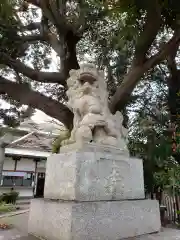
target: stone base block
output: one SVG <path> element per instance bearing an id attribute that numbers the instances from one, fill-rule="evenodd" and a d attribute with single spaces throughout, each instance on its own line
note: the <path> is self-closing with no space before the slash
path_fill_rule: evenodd
<path id="1" fill-rule="evenodd" d="M 29 218 L 29 232 L 30 234 L 50 240 L 117 240 L 141 235 L 160 231 L 160 220 L 159 205 L 156 200 L 119 201 L 115 201 L 83 202 L 78 203 L 71 201 L 57 201 L 41 199 L 32 199 Z"/>
<path id="2" fill-rule="evenodd" d="M 60 153 L 65 153 L 77 151 L 75 152 L 94 152 L 92 151 L 100 152 L 104 152 L 108 154 L 110 153 L 115 154 L 117 154 L 129 156 L 129 152 L 127 150 L 118 148 L 113 146 L 99 144 L 97 143 L 81 142 L 77 142 L 75 143 L 63 146 L 60 149 Z"/>
<path id="3" fill-rule="evenodd" d="M 46 166 L 46 177 L 44 193 L 44 198 L 66 200 L 89 201 L 111 200 L 140 199 L 144 199 L 144 189 L 143 168 L 142 159 L 133 158 L 120 154 L 121 152 L 111 147 L 101 148 L 98 146 L 89 145 L 82 151 L 79 150 L 66 153 L 54 154 L 48 158 Z"/>

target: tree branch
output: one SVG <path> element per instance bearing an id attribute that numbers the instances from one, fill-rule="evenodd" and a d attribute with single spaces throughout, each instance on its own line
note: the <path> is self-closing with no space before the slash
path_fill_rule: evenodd
<path id="1" fill-rule="evenodd" d="M 65 14 L 66 8 L 66 1 L 52 1 L 50 2 L 46 0 L 38 0 L 39 5 L 42 10 L 42 20 L 45 18 L 46 19 L 50 22 L 57 28 L 57 33 L 58 31 L 59 39 L 55 34 L 51 32 L 47 25 L 45 30 L 43 30 L 43 20 L 40 24 L 38 23 L 34 24 L 36 25 L 31 25 L 27 27 L 30 29 L 34 28 L 39 29 L 40 33 L 44 36 L 44 41 L 48 42 L 61 59 L 61 68 L 65 75 L 68 75 L 69 71 L 70 70 L 74 68 L 75 69 L 79 68 L 79 65 L 77 60 L 76 51 L 76 46 L 77 42 L 81 39 L 82 36 L 79 36 L 73 26 L 73 24 L 69 24 L 66 20 Z M 38 1 L 36 0 L 29 0 L 28 2 L 35 3 Z M 37 36 L 38 39 L 41 39 L 41 36 Z M 32 39 L 34 39 L 33 36 Z"/>
<path id="2" fill-rule="evenodd" d="M 24 30 L 30 31 L 35 30 L 40 30 L 41 26 L 41 22 L 34 22 L 30 23 L 31 24 L 21 26 L 21 28 L 19 29 Z"/>
<path id="3" fill-rule="evenodd" d="M 34 42 L 39 41 L 44 41 L 45 40 L 42 34 L 34 34 L 30 35 L 25 35 L 21 37 L 21 41 L 24 42 L 32 42 L 30 43 Z"/>
<path id="4" fill-rule="evenodd" d="M 76 51 L 76 44 L 81 38 L 75 31 L 72 24 L 68 24 L 65 18 L 65 7 L 62 14 L 58 6 L 59 3 L 61 8 L 66 5 L 65 1 L 61 2 L 57 1 L 50 2 L 46 0 L 30 0 L 27 2 L 34 4 L 38 3 L 42 11 L 43 16 L 42 17 L 42 21 L 39 23 L 31 24 L 25 27 L 28 29 L 37 29 L 40 31 L 40 35 L 38 34 L 23 36 L 22 39 L 23 42 L 31 42 L 39 40 L 44 41 L 50 44 L 50 45 L 58 55 L 61 61 L 61 74 L 63 79 L 68 77 L 69 73 L 69 70 L 79 68 Z M 58 34 L 59 38 L 55 34 L 51 32 L 48 26 L 49 25 L 45 23 L 45 19 L 46 20 L 52 23 L 57 29 Z M 55 81 L 58 82 L 60 81 Z"/>
<path id="5" fill-rule="evenodd" d="M 153 67 L 163 60 L 167 58 L 168 58 L 169 54 L 173 51 L 174 47 L 178 46 L 179 48 L 180 40 L 180 29 L 179 29 L 175 31 L 173 36 L 162 48 L 159 52 L 151 57 L 145 62 L 144 66 L 146 69 L 147 70 Z"/>
<path id="6" fill-rule="evenodd" d="M 53 32 L 52 34 L 49 30 L 49 33 L 44 33 L 44 37 L 53 49 L 58 55 L 61 59 L 63 57 L 61 56 L 65 56 L 64 55 L 63 47 L 61 43 Z"/>
<path id="7" fill-rule="evenodd" d="M 22 83 L 18 83 L 10 81 L 4 77 L 0 76 L 0 94 L 7 94 L 9 98 L 10 98 L 14 99 L 22 104 L 28 105 L 29 106 L 33 108 L 36 108 L 44 112 L 48 115 L 59 120 L 61 122 L 69 129 L 73 128 L 72 127 L 73 114 L 72 113 L 66 106 L 59 102 L 43 95 L 43 94 L 37 92 L 32 90 L 28 85 Z"/>
<path id="8" fill-rule="evenodd" d="M 55 34 L 54 34 L 50 32 L 48 33 L 40 34 L 28 35 L 21 37 L 21 41 L 24 42 L 32 43 L 38 41 L 46 42 L 47 45 L 48 43 L 57 54 L 60 58 L 61 62 L 61 66 L 67 65 L 66 64 L 66 55 L 64 50 L 63 43 L 60 41 L 58 39 Z M 64 69 L 64 67 L 61 68 Z M 69 68 L 68 72 L 70 70 Z"/>
<path id="9" fill-rule="evenodd" d="M 28 3 L 33 5 L 37 7 L 40 7 L 40 0 L 26 0 L 27 3 L 28 1 Z"/>
<path id="10" fill-rule="evenodd" d="M 1 53 L 0 56 L 2 60 L 2 63 L 7 65 L 11 68 L 20 73 L 21 73 L 29 78 L 38 82 L 53 83 L 61 83 L 59 84 L 64 85 L 66 84 L 66 80 L 68 76 L 69 75 L 64 75 L 64 73 L 62 72 L 40 72 L 30 67 L 29 67 L 20 61 L 18 60 L 13 59 L 6 54 L 5 53 Z"/>
<path id="11" fill-rule="evenodd" d="M 132 66 L 127 75 L 125 76 L 123 81 L 121 85 L 117 88 L 116 92 L 112 98 L 111 97 L 110 108 L 113 113 L 117 112 L 116 111 L 116 109 L 122 109 L 127 102 L 129 97 L 143 75 L 146 72 L 160 62 L 166 58 L 167 58 L 170 53 L 175 46 L 180 43 L 180 28 L 179 30 L 175 32 L 173 36 L 169 41 L 169 42 L 165 44 L 163 48 L 156 54 L 151 57 L 142 65 Z"/>
<path id="12" fill-rule="evenodd" d="M 174 79 L 176 78 L 178 74 L 178 70 L 175 58 L 176 58 L 177 53 L 179 48 L 179 44 L 176 44 L 176 45 L 169 55 L 167 59 L 167 65 L 170 72 L 172 78 Z"/>
<path id="13" fill-rule="evenodd" d="M 143 64 L 145 61 L 147 52 L 152 44 L 156 37 L 158 32 L 161 25 L 161 10 L 160 5 L 158 2 L 158 0 L 152 0 L 151 2 L 147 1 L 148 6 L 147 7 L 147 15 L 146 20 L 143 31 L 141 33 L 137 41 L 136 47 L 135 48 L 135 52 L 133 64 L 136 65 Z"/>
<path id="14" fill-rule="evenodd" d="M 48 29 L 45 30 L 47 31 L 42 31 L 43 27 L 41 23 L 32 23 L 28 25 L 23 27 L 22 30 L 35 30 L 37 29 L 41 32 L 38 34 L 26 35 L 21 37 L 21 40 L 24 42 L 28 42 L 43 41 L 48 43 L 58 55 L 61 58 L 62 55 L 65 55 L 61 53 L 63 52 L 62 48 L 62 45 L 60 41 L 58 39 L 54 33 L 53 33 Z"/>
<path id="15" fill-rule="evenodd" d="M 59 27 L 63 34 L 64 33 L 68 31 L 66 30 L 70 30 L 70 26 L 68 25 L 67 24 L 66 20 L 61 12 L 60 13 L 61 8 L 59 8 L 58 10 L 56 1 L 52 1 L 50 2 L 46 0 L 25 0 L 30 4 L 32 4 L 40 8 L 45 16 L 58 28 Z"/>
<path id="16" fill-rule="evenodd" d="M 66 20 L 65 15 L 64 15 L 60 13 L 60 9 L 57 9 L 56 1 L 52 1 L 50 2 L 46 0 L 40 0 L 40 6 L 42 10 L 43 15 L 58 29 L 59 34 L 64 35 L 70 30 L 72 30 L 71 27 L 72 26 L 68 24 Z"/>

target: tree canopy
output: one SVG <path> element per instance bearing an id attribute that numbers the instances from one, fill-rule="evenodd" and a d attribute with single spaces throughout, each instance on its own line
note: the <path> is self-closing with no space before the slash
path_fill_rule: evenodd
<path id="1" fill-rule="evenodd" d="M 112 114 L 119 110 L 124 114 L 124 125 L 129 127 L 129 147 L 131 155 L 143 158 L 144 165 L 146 190 L 151 193 L 156 188 L 171 189 L 175 181 L 176 189 L 179 190 L 179 184 L 180 168 L 178 163 L 179 155 L 172 157 L 172 134 L 179 131 L 171 123 L 180 127 L 180 103 L 179 99 L 180 95 L 179 47 L 180 39 L 180 2 L 176 0 L 167 1 L 163 0 L 129 0 L 113 1 L 79 0 L 7 0 L 0 3 L 0 101 L 1 105 L 0 115 L 6 125 L 16 126 L 20 120 L 31 115 L 35 109 L 41 110 L 50 116 L 57 119 L 71 131 L 73 115 L 66 105 L 67 98 L 66 93 L 67 88 L 66 83 L 70 70 L 79 68 L 80 63 L 87 61 L 93 63 L 105 72 L 109 95 L 109 106 Z M 54 152 L 58 152 L 62 139 L 68 136 L 64 135 L 55 140 L 53 147 Z"/>
<path id="2" fill-rule="evenodd" d="M 80 1 L 52 0 L 9 0 L 0 2 L 0 95 L 3 100 L 8 101 L 11 105 L 11 115 L 8 107 L 7 111 L 2 110 L 2 116 L 7 117 L 17 116 L 21 118 L 26 110 L 21 105 L 29 105 L 28 111 L 37 108 L 64 123 L 67 128 L 71 129 L 72 125 L 73 114 L 66 106 L 66 81 L 69 75 L 70 69 L 78 69 L 81 61 L 84 61 L 86 56 L 100 68 L 106 72 L 110 98 L 109 105 L 113 114 L 117 109 L 125 112 L 125 107 L 129 101 L 134 101 L 136 97 L 132 98 L 132 92 L 145 74 L 160 63 L 169 58 L 174 49 L 178 49 L 180 38 L 180 23 L 179 19 L 180 9 L 180 4 L 178 0 L 169 1 L 159 0 L 143 1 L 139 0 L 107 1 L 84 0 Z"/>

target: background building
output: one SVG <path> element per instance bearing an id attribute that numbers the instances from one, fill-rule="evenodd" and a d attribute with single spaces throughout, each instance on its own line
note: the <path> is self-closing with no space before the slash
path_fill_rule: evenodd
<path id="1" fill-rule="evenodd" d="M 19 128 L 9 130 L 13 136 L 13 141 L 5 149 L 5 159 L 3 167 L 2 177 L 0 185 L 0 194 L 10 191 L 12 187 L 20 193 L 20 197 L 39 197 L 43 196 L 45 175 L 46 161 L 47 157 L 51 154 L 52 144 L 53 140 L 58 136 L 59 128 L 60 126 L 54 123 L 49 123 L 37 124 L 31 120 L 29 120 L 22 123 Z"/>

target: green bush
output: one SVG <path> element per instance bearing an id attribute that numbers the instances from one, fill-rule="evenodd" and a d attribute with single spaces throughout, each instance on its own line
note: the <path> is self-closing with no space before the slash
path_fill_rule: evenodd
<path id="1" fill-rule="evenodd" d="M 3 202 L 5 202 L 7 204 L 15 204 L 19 195 L 19 193 L 15 191 L 12 191 L 8 193 L 3 193 L 1 197 L 0 196 L 0 201 Z"/>
<path id="2" fill-rule="evenodd" d="M 16 209 L 15 205 L 11 204 L 7 204 L 3 202 L 0 204 L 0 213 L 11 212 L 12 211 L 16 211 Z"/>
<path id="3" fill-rule="evenodd" d="M 179 210 L 175 212 L 178 214 L 176 215 L 180 215 L 180 210 Z"/>

